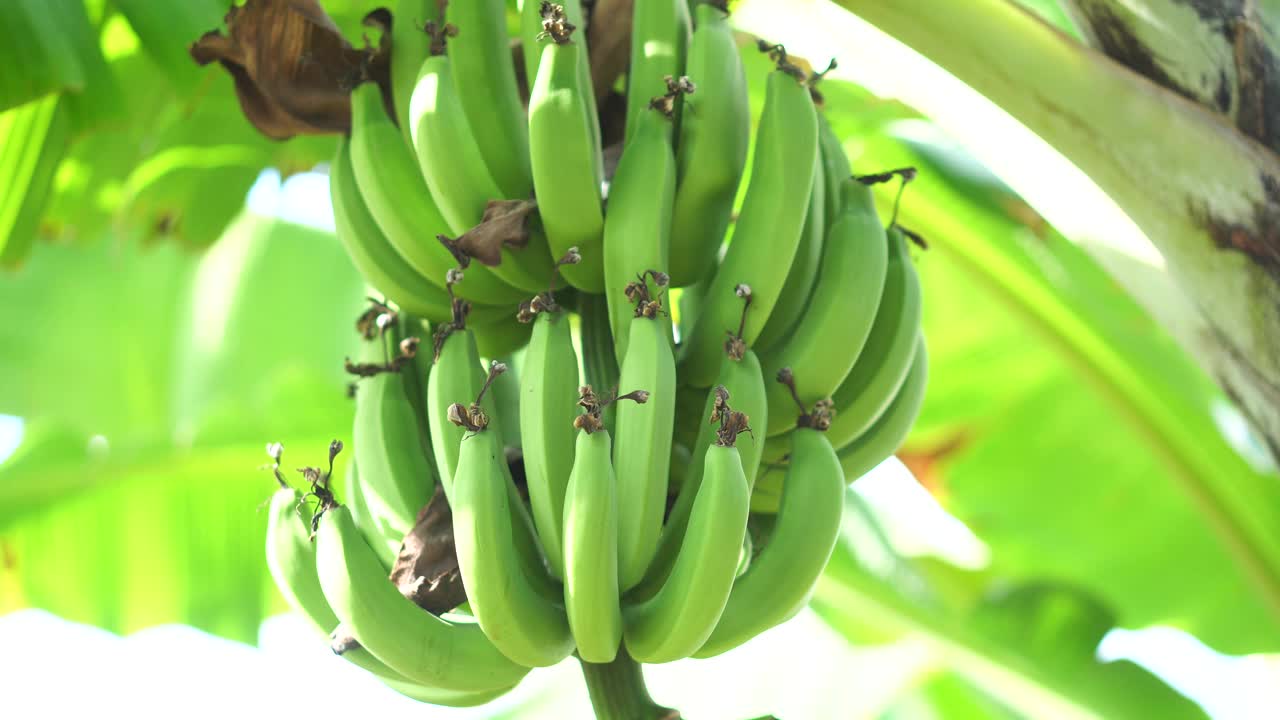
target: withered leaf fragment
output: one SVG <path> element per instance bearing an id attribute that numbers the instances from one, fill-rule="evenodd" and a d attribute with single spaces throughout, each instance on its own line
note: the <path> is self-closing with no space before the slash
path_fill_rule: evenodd
<path id="1" fill-rule="evenodd" d="M 258 130 L 272 139 L 285 140 L 299 134 L 343 133 L 350 129 L 350 91 L 363 80 L 377 81 L 385 90 L 389 84 L 389 55 L 381 48 L 353 48 L 316 0 L 247 0 L 243 6 L 232 6 L 225 17 L 226 31 L 212 29 L 191 45 L 190 55 L 201 66 L 217 61 L 232 75 L 243 113 Z"/>
<path id="2" fill-rule="evenodd" d="M 405 538 L 390 577 L 403 595 L 431 613 L 438 615 L 453 609 L 467 600 L 459 571 L 453 535 L 451 509 L 441 487 L 437 485 L 433 498 L 419 513 L 414 527 Z"/>
<path id="3" fill-rule="evenodd" d="M 529 216 L 537 210 L 537 203 L 533 200 L 489 200 L 480 223 L 453 240 L 441 239 L 456 254 L 460 253 L 487 266 L 495 266 L 501 263 L 501 251 L 504 246 L 520 249 L 527 245 L 529 238 L 527 224 Z"/>

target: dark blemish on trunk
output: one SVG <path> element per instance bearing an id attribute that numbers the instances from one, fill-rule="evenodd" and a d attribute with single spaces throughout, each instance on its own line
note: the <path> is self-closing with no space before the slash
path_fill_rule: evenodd
<path id="1" fill-rule="evenodd" d="M 1236 76 L 1232 78 L 1225 67 L 1219 68 L 1216 82 L 1210 77 L 1203 77 L 1203 87 L 1191 88 L 1176 82 L 1166 69 L 1179 67 L 1178 58 L 1161 58 L 1134 33 L 1132 25 L 1114 9 L 1117 0 L 1078 0 L 1079 8 L 1099 47 L 1107 56 L 1169 90 L 1222 114 L 1234 113 L 1234 124 L 1245 134 L 1275 151 L 1280 151 L 1280 88 L 1280 64 L 1268 41 L 1268 30 L 1254 5 L 1243 0 L 1166 0 L 1170 5 L 1190 9 L 1210 32 L 1220 36 L 1232 56 Z"/>
<path id="2" fill-rule="evenodd" d="M 1259 177 L 1263 188 L 1264 200 L 1253 204 L 1250 218 L 1245 222 L 1224 219 L 1214 215 L 1201 204 L 1192 204 L 1191 215 L 1202 224 L 1218 248 L 1243 252 L 1280 283 L 1280 179 L 1264 174 Z"/>
<path id="3" fill-rule="evenodd" d="M 1194 11 L 1203 23 L 1210 24 L 1217 24 L 1225 30 L 1225 26 L 1244 15 L 1244 0 L 1172 0 L 1173 5 L 1182 5 L 1188 7 Z"/>
<path id="4" fill-rule="evenodd" d="M 1106 55 L 1156 83 L 1194 102 L 1200 102 L 1193 91 L 1179 84 L 1165 72 L 1153 51 L 1136 36 L 1131 28 L 1109 5 L 1102 2 L 1081 3 L 1081 10 L 1086 17 L 1100 48 Z"/>
<path id="5" fill-rule="evenodd" d="M 1274 150 L 1280 150 L 1280 68 L 1275 54 L 1269 46 L 1265 31 L 1251 18 L 1240 18 L 1233 25 L 1233 36 L 1230 40 L 1236 67 L 1239 104 L 1236 115 L 1236 125 L 1243 132 Z"/>
<path id="6" fill-rule="evenodd" d="M 1225 71 L 1220 71 L 1218 84 L 1215 92 L 1214 99 L 1219 111 L 1225 114 L 1229 113 L 1231 107 L 1232 97 L 1232 87 L 1230 79 Z"/>

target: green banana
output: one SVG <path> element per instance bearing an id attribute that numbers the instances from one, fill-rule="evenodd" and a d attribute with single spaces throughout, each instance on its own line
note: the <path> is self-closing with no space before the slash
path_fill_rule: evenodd
<path id="1" fill-rule="evenodd" d="M 875 320 L 862 352 L 852 370 L 832 396 L 836 414 L 827 435 L 833 446 L 842 447 L 864 434 L 886 410 L 904 381 L 911 366 L 917 346 L 916 339 L 920 329 L 922 301 L 920 283 L 909 256 L 901 230 L 894 226 L 888 232 L 889 255 L 884 289 Z"/>
<path id="2" fill-rule="evenodd" d="M 317 550 L 309 535 L 307 524 L 299 513 L 301 494 L 290 488 L 281 488 L 272 497 L 267 535 L 267 563 L 273 579 L 288 603 L 294 610 L 304 615 L 321 634 L 327 635 L 340 623 L 323 592 L 317 570 Z M 342 657 L 374 675 L 381 681 L 402 694 L 422 702 L 459 707 L 479 705 L 508 692 L 515 685 L 480 691 L 461 691 L 415 683 L 388 667 L 364 649 L 358 647 L 343 651 Z M 391 586 L 384 573 L 381 582 Z"/>
<path id="3" fill-rule="evenodd" d="M 842 198 L 839 189 L 842 183 L 854 174 L 840 139 L 836 136 L 824 112 L 817 113 L 820 152 L 819 156 L 827 190 L 824 201 L 825 209 L 825 225 L 829 227 L 837 218 L 842 206 Z"/>
<path id="4" fill-rule="evenodd" d="M 688 529 L 670 576 L 660 590 L 651 598 L 624 608 L 624 637 L 627 650 L 635 659 L 648 663 L 669 662 L 687 657 L 702 647 L 713 631 L 724 609 L 733 586 L 748 515 L 749 493 L 739 454 L 735 447 L 718 443 L 707 450 L 704 461 L 703 479 L 692 509 Z"/>
<path id="5" fill-rule="evenodd" d="M 571 43 L 572 24 L 566 29 L 563 16 L 553 14 L 549 8 L 547 21 L 550 27 L 562 29 L 550 34 L 537 75 L 532 81 L 529 111 L 530 158 L 539 212 L 553 258 L 560 258 L 572 247 L 578 248 L 582 262 L 561 267 L 561 275 L 572 285 L 587 292 L 600 293 L 604 290 L 603 241 L 604 219 L 601 193 L 602 179 L 602 153 L 599 144 L 597 123 L 589 75 L 580 67 L 586 60 L 579 43 Z"/>
<path id="6" fill-rule="evenodd" d="M 449 56 L 437 55 L 427 58 L 421 67 L 410 102 L 410 120 L 414 144 L 420 167 L 439 209 L 455 235 L 461 235 L 480 223 L 490 201 L 503 199 L 504 195 L 487 168 L 478 143 L 457 98 Z M 501 262 L 488 269 L 505 282 L 527 292 L 537 292 L 549 287 L 554 274 L 545 236 L 530 231 L 527 245 L 518 251 L 504 246 L 501 250 Z"/>
<path id="7" fill-rule="evenodd" d="M 765 354 L 789 337 L 799 320 L 809 309 L 809 299 L 820 272 L 824 250 L 824 242 L 828 227 L 825 217 L 826 180 L 820 152 L 814 168 L 815 175 L 804 226 L 796 253 L 784 284 L 768 320 L 755 341 L 755 347 Z M 838 187 L 832 190 L 838 192 Z"/>
<path id="8" fill-rule="evenodd" d="M 532 515 L 553 576 L 563 577 L 562 525 L 566 486 L 575 463 L 573 422 L 577 415 L 578 361 L 572 342 L 569 316 L 557 310 L 547 310 L 538 313 L 532 323 L 533 331 L 524 356 L 526 381 L 521 389 L 520 419 L 524 464 Z"/>
<path id="9" fill-rule="evenodd" d="M 402 138 L 385 111 L 379 86 L 375 83 L 363 83 L 351 93 L 352 129 L 350 143 L 351 162 L 360 191 L 370 213 L 385 237 L 412 269 L 441 287 L 445 284 L 447 272 L 458 263 L 451 252 L 435 238 L 450 229 L 436 205 L 417 165 L 403 144 Z M 486 267 L 474 263 L 466 272 L 465 281 L 456 285 L 455 292 L 465 299 L 492 305 L 515 305 L 526 294 L 502 282 Z"/>
<path id="10" fill-rule="evenodd" d="M 753 426 L 767 427 L 769 411 L 764 377 L 756 354 L 743 343 L 740 336 L 733 336 L 725 345 L 724 357 L 717 379 L 717 386 L 708 392 L 699 420 L 697 432 L 676 501 L 662 530 L 656 555 L 641 585 L 636 588 L 634 595 L 640 598 L 650 597 L 665 583 L 682 545 L 692 509 L 701 484 L 705 454 L 719 436 L 715 426 L 726 398 L 732 398 L 734 406 L 746 415 Z M 736 442 L 749 489 L 757 474 L 766 442 L 764 435 L 751 432 L 745 436 L 739 435 Z M 738 295 L 744 299 L 743 318 L 750 310 L 750 293 L 743 287 Z"/>
<path id="11" fill-rule="evenodd" d="M 517 549 L 521 532 L 513 526 L 511 484 L 499 435 L 488 427 L 488 419 L 483 412 L 470 413 L 462 404 L 454 405 L 453 421 L 469 432 L 461 446 L 451 500 L 458 565 L 472 611 L 484 633 L 502 653 L 519 664 L 532 667 L 553 666 L 573 651 L 573 640 L 563 608 L 554 605 L 531 583 Z"/>
<path id="12" fill-rule="evenodd" d="M 655 109 L 640 116 L 634 138 L 626 145 L 611 184 L 604 228 L 604 263 L 605 283 L 611 330 L 615 341 L 615 356 L 620 364 L 626 355 L 630 335 L 627 329 L 633 315 L 633 309 L 624 290 L 641 274 L 651 269 L 665 273 L 669 263 L 669 236 L 675 189 L 675 162 L 668 138 L 669 120 Z M 668 317 L 664 322 L 670 333 L 670 321 Z"/>
<path id="13" fill-rule="evenodd" d="M 505 1 L 501 0 L 466 0 L 447 3 L 445 11 L 447 22 L 456 28 L 456 35 L 448 43 L 448 53 L 453 69 L 457 97 L 474 134 L 488 171 L 507 198 L 526 198 L 532 191 L 529 161 L 529 145 L 524 111 L 519 93 L 507 35 Z"/>
<path id="14" fill-rule="evenodd" d="M 393 547 L 382 534 L 370 515 L 363 501 L 363 490 L 359 477 L 357 464 L 352 459 L 348 464 L 346 475 L 345 492 L 338 496 L 344 499 L 355 521 L 366 541 L 377 555 L 385 570 L 390 573 L 399 554 L 399 544 Z"/>
<path id="15" fill-rule="evenodd" d="M 848 482 L 852 482 L 864 475 L 897 451 L 908 435 L 923 402 L 927 384 L 927 352 L 921 335 L 907 378 L 884 414 L 862 435 L 847 445 L 838 449 L 841 466 Z"/>
<path id="16" fill-rule="evenodd" d="M 629 145 L 640 125 L 640 118 L 648 113 L 650 99 L 668 92 L 664 78 L 678 78 L 684 75 L 685 59 L 690 40 L 690 21 L 688 8 L 684 0 L 634 0 L 633 7 L 630 61 L 628 73 L 625 143 Z M 674 109 L 673 121 L 678 125 L 679 101 L 677 96 Z"/>
<path id="17" fill-rule="evenodd" d="M 508 369 L 494 380 L 492 388 L 502 443 L 505 448 L 523 448 L 521 429 L 521 397 L 523 390 L 521 386 L 521 365 L 523 361 L 523 352 L 499 358 L 497 361 Z"/>
<path id="18" fill-rule="evenodd" d="M 719 352 L 724 333 L 736 325 L 738 306 L 728 301 L 734 287 L 745 282 L 753 291 L 753 309 L 741 337 L 751 346 L 766 323 L 782 289 L 800 239 L 814 177 L 814 164 L 817 153 L 817 126 L 815 110 L 807 87 L 786 68 L 771 72 L 767 84 L 765 104 L 760 121 L 749 184 L 729 248 L 705 295 L 719 301 L 707 303 L 683 345 L 681 364 L 682 380 L 697 387 L 709 387 L 719 366 Z"/>
<path id="19" fill-rule="evenodd" d="M 386 686 L 403 695 L 420 702 L 459 708 L 476 707 L 487 703 L 509 692 L 512 688 L 501 688 L 493 690 L 471 693 L 432 688 L 403 679 L 388 678 L 379 676 L 379 680 Z M 366 653 L 371 660 L 377 660 Z M 364 652 L 362 649 L 353 652 Z"/>
<path id="20" fill-rule="evenodd" d="M 397 124 L 407 148 L 413 147 L 409 110 L 410 101 L 421 65 L 430 54 L 431 36 L 423 30 L 428 23 L 439 23 L 441 19 L 439 0 L 398 0 L 393 14 L 390 68 L 392 94 Z"/>
<path id="21" fill-rule="evenodd" d="M 675 407 L 676 374 L 672 349 L 661 319 L 661 304 L 650 300 L 643 281 L 637 281 L 626 294 L 639 300 L 629 329 L 630 341 L 621 365 L 619 387 L 648 391 L 647 402 L 623 404 L 616 409 L 616 429 L 618 437 L 626 440 L 614 446 L 613 458 L 618 480 L 618 506 L 627 510 L 620 514 L 618 536 L 618 571 L 621 589 L 625 591 L 641 581 L 656 551 L 665 509 Z"/>
<path id="22" fill-rule="evenodd" d="M 514 687 L 529 670 L 507 659 L 474 623 L 453 623 L 427 612 L 402 595 L 387 577 L 376 555 L 364 540 L 345 506 L 327 509 L 320 519 L 317 536 L 316 561 L 320 583 L 334 613 L 366 650 L 387 666 L 412 681 L 433 687 L 470 692 L 482 692 Z"/>
<path id="23" fill-rule="evenodd" d="M 360 469 L 361 511 L 372 522 L 375 535 L 381 538 L 394 558 L 404 538 L 414 527 L 418 512 L 427 505 L 434 491 L 436 480 L 425 441 L 427 437 L 416 409 L 420 396 L 417 378 L 413 376 L 413 363 L 405 362 L 390 370 L 362 379 L 357 386 L 353 439 L 353 454 Z M 386 363 L 399 355 L 402 336 L 396 321 L 371 342 L 366 342 L 361 354 L 362 362 L 374 364 Z"/>
<path id="24" fill-rule="evenodd" d="M 403 310 L 440 322 L 447 322 L 451 317 L 451 304 L 449 294 L 409 267 L 381 232 L 360 195 L 351 160 L 348 140 L 341 137 L 330 171 L 330 188 L 337 234 L 361 275 Z"/>
<path id="25" fill-rule="evenodd" d="M 523 0 L 520 9 L 520 31 L 523 59 L 527 81 L 531 86 L 537 77 L 541 59 L 544 53 L 543 44 L 544 34 L 541 0 Z M 590 59 L 585 30 L 579 33 L 578 38 L 572 45 L 580 56 L 578 70 L 582 75 L 578 86 L 588 89 L 582 98 L 589 120 L 588 125 L 592 133 L 593 143 L 598 149 L 603 147 L 598 110 L 592 82 Z M 580 29 L 586 28 L 580 0 L 565 0 L 558 4 L 569 23 Z M 603 160 L 601 155 L 597 173 L 600 178 L 604 177 Z"/>
<path id="26" fill-rule="evenodd" d="M 677 187 L 671 221 L 670 258 L 672 285 L 676 287 L 691 285 L 712 272 L 732 214 L 734 200 L 744 169 L 750 138 L 751 118 L 745 74 L 732 29 L 724 12 L 710 3 L 698 5 L 695 11 L 696 25 L 689 48 L 686 73 L 698 88 L 686 102 L 681 118 L 677 158 Z"/>
<path id="27" fill-rule="evenodd" d="M 325 598 L 316 573 L 315 552 L 307 524 L 302 515 L 305 507 L 301 493 L 292 488 L 282 487 L 272 495 L 268 517 L 266 553 L 267 567 L 278 589 L 290 607 L 303 616 L 322 634 L 326 635 L 339 622 Z"/>
<path id="28" fill-rule="evenodd" d="M 510 691 L 512 687 L 483 691 L 461 691 L 424 685 L 410 680 L 387 666 L 358 644 L 349 642 L 354 639 L 346 625 L 339 624 L 330 634 L 331 648 L 336 655 L 371 674 L 386 686 L 399 693 L 420 702 L 453 707 L 470 707 L 486 703 Z"/>
<path id="29" fill-rule="evenodd" d="M 527 325 L 517 322 L 515 318 L 515 309 L 504 309 L 503 315 L 495 320 L 482 319 L 480 322 L 470 323 L 481 358 L 498 358 L 510 355 L 526 345 L 530 337 L 531 330 Z"/>
<path id="30" fill-rule="evenodd" d="M 447 497 L 452 501 L 453 497 L 452 483 L 456 470 L 460 448 L 467 431 L 449 422 L 449 409 L 457 399 L 477 397 L 484 380 L 484 373 L 473 333 L 466 327 L 456 328 L 436 341 L 439 348 L 432 371 L 428 377 L 427 412 L 435 464 Z M 490 417 L 497 417 L 497 409 L 491 397 L 483 404 Z"/>
<path id="31" fill-rule="evenodd" d="M 704 658 L 722 654 L 788 619 L 806 605 L 813 588 L 829 559 L 839 536 L 845 483 L 839 460 L 824 433 L 818 429 L 802 427 L 791 433 L 791 459 L 783 486 L 781 502 L 772 534 L 743 575 L 736 580 L 715 630 L 694 656 Z"/>
<path id="32" fill-rule="evenodd" d="M 774 377 L 783 367 L 791 369 L 799 399 L 805 406 L 831 396 L 854 366 L 871 330 L 884 288 L 888 251 L 885 233 L 876 214 L 870 187 L 850 177 L 840 188 L 844 198 L 843 211 L 827 234 L 818 281 L 813 290 L 813 300 L 785 344 L 761 356 L 766 377 Z M 780 383 L 772 383 L 768 390 L 771 411 L 766 433 L 771 436 L 786 432 L 795 426 L 795 414 L 782 411 L 792 403 L 788 388 Z"/>
<path id="33" fill-rule="evenodd" d="M 493 397 L 482 391 L 486 383 L 486 375 L 482 369 L 474 338 L 469 329 L 450 326 L 450 331 L 437 340 L 440 350 L 434 368 L 428 378 L 427 408 L 433 452 L 446 496 L 452 504 L 454 500 L 453 480 L 456 474 L 461 448 L 469 433 L 455 424 L 450 420 L 451 400 L 479 396 L 481 409 L 488 419 L 489 432 L 496 438 L 502 438 L 500 415 Z M 547 562 L 541 553 L 532 521 L 513 483 L 507 463 L 503 462 L 501 466 L 508 479 L 510 523 L 517 537 L 516 547 L 527 576 L 544 596 L 558 596 L 561 592 L 548 575 Z"/>
<path id="34" fill-rule="evenodd" d="M 410 125 L 420 167 L 432 194 L 453 233 L 460 234 L 470 229 L 480 221 L 488 201 L 501 198 L 502 193 L 486 167 L 480 149 L 455 92 L 450 59 L 443 54 L 427 57 L 420 68 L 410 103 Z"/>
<path id="35" fill-rule="evenodd" d="M 590 430 L 585 427 L 578 433 L 563 508 L 564 545 L 563 549 L 564 605 L 579 657 L 587 663 L 608 663 L 614 660 L 622 640 L 622 625 L 618 577 L 618 529 L 617 478 L 610 460 L 611 450 L 610 436 L 604 429 Z"/>

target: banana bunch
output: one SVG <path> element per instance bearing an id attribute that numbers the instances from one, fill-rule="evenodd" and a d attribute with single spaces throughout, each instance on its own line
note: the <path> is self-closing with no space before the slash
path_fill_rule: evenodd
<path id="1" fill-rule="evenodd" d="M 407 696 L 442 705 L 481 704 L 513 688 L 528 671 L 575 655 L 588 666 L 627 657 L 646 664 L 718 656 L 803 609 L 837 542 L 845 487 L 898 449 L 920 409 L 927 380 L 920 284 L 910 253 L 913 234 L 879 217 L 871 186 L 914 176 L 911 169 L 857 176 L 822 111 L 815 74 L 775 45 L 759 43 L 775 62 L 753 139 L 744 68 L 724 9 L 716 2 L 636 0 L 624 113 L 600 114 L 593 85 L 583 6 L 525 0 L 519 21 L 521 74 L 513 64 L 502 0 L 399 0 L 391 32 L 390 93 L 370 81 L 352 90 L 352 132 L 340 140 L 329 174 L 337 233 L 376 297 L 358 321 L 362 351 L 346 367 L 356 379 L 352 457 L 340 479 L 330 470 L 307 469 L 305 493 L 290 487 L 277 469 L 267 549 L 270 568 L 286 599 L 328 636 L 334 650 Z M 606 138 L 617 138 L 617 167 L 606 172 Z"/>

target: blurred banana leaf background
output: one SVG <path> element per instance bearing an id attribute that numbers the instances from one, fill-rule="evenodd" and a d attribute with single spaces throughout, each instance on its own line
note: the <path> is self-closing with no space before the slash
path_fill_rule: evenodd
<path id="1" fill-rule="evenodd" d="M 735 9 L 756 114 L 768 65 L 744 33 L 766 36 L 820 67 L 835 56 L 841 64 L 821 85 L 827 113 L 858 173 L 914 165 L 921 173 L 897 203 L 896 186 L 883 191 L 882 216 L 894 212 L 929 243 L 913 253 L 923 281 L 931 376 L 924 408 L 891 478 L 936 513 L 897 513 L 857 483 L 847 498 L 845 534 L 812 605 L 844 647 L 771 646 L 753 651 L 751 663 L 797 662 L 783 653 L 860 653 L 856 672 L 901 668 L 878 685 L 832 683 L 811 717 L 964 718 L 1052 717 L 1203 718 L 1206 711 L 1139 664 L 1099 657 L 1099 643 L 1115 629 L 1177 628 L 1222 654 L 1267 657 L 1280 653 L 1280 487 L 1258 398 L 1223 380 L 1248 363 L 1224 368 L 1204 344 L 1232 308 L 1187 290 L 1187 249 L 1144 234 L 1069 163 L 969 87 L 962 62 L 952 76 L 854 16 L 892 28 L 937 3 L 746 0 Z M 246 121 L 227 72 L 191 63 L 188 44 L 221 23 L 229 0 L 10 0 L 0 5 L 0 225 L 0 412 L 15 418 L 16 448 L 0 462 L 0 613 L 34 607 L 121 634 L 176 622 L 247 644 L 258 642 L 263 620 L 286 609 L 267 576 L 262 550 L 271 475 L 263 469 L 266 442 L 283 442 L 288 467 L 320 463 L 329 442 L 352 426 L 342 367 L 365 288 L 332 232 L 324 165 L 335 147 L 333 135 L 268 141 Z M 1092 37 L 1085 10 L 1127 3 L 982 0 L 970 12 L 1010 15 L 1081 49 Z M 542 688 L 472 717 L 564 717 L 555 687 L 573 695 L 573 684 L 550 672 Z M 375 1 L 325 0 L 321 4 L 353 43 Z M 1171 175 L 1199 173 L 1198 158 L 1182 163 L 1178 137 L 1152 133 Z M 941 522 L 967 528 L 970 552 L 920 542 Z M 1258 311 L 1259 335 L 1280 344 L 1280 327 Z M 1012 108 L 1009 112 L 1054 145 L 1052 134 Z M 1147 1 L 1174 14 L 1192 3 Z M 1124 207 L 1150 236 L 1142 208 Z M 254 193 L 291 202 L 245 204 Z M 1012 159 L 1000 148 L 1030 142 Z M 973 29 L 956 26 L 959 47 Z"/>

